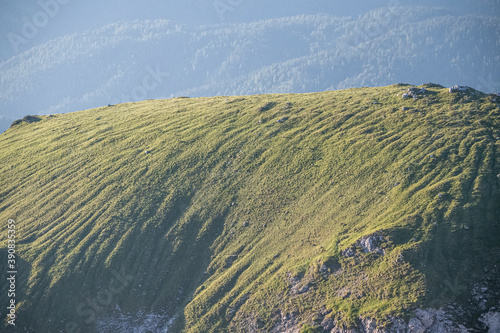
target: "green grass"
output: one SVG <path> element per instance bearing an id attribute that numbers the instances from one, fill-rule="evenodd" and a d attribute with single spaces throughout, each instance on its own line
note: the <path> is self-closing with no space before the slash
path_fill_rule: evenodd
<path id="1" fill-rule="evenodd" d="M 6 220 L 16 219 L 18 244 L 20 323 L 40 331 L 64 331 L 70 321 L 88 333 L 95 329 L 95 322 L 78 313 L 78 304 L 94 298 L 114 279 L 113 271 L 125 271 L 130 279 L 125 291 L 113 293 L 112 302 L 101 307 L 100 315 L 112 314 L 118 304 L 122 312 L 160 312 L 179 316 L 173 331 L 198 332 L 220 332 L 246 329 L 255 324 L 262 332 L 273 328 L 280 313 L 295 313 L 305 332 L 315 331 L 309 316 L 325 308 L 347 325 L 355 325 L 357 316 L 370 316 L 382 320 L 389 315 L 405 315 L 419 306 L 436 306 L 466 300 L 483 269 L 499 263 L 499 181 L 500 109 L 480 92 L 475 98 L 460 98 L 437 86 L 428 88 L 431 93 L 416 101 L 400 98 L 407 86 L 393 86 L 304 94 L 150 100 L 40 118 L 40 122 L 16 124 L 0 136 L 0 189 L 1 253 L 6 252 Z M 341 253 L 362 237 L 376 232 L 383 237 L 384 256 L 361 252 L 351 259 Z M 289 276 L 311 285 L 307 293 L 292 294 Z M 328 275 L 320 273 L 322 263 L 334 263 L 338 270 Z"/>

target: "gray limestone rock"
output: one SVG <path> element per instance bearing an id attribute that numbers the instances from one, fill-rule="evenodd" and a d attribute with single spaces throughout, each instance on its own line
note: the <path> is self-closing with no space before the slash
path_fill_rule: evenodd
<path id="1" fill-rule="evenodd" d="M 485 325 L 488 329 L 488 333 L 496 333 L 500 332 L 500 312 L 495 312 L 491 311 L 481 316 L 480 321 L 485 324 Z"/>
<path id="2" fill-rule="evenodd" d="M 416 311 L 416 316 L 426 329 L 430 327 L 431 327 L 435 320 L 435 313 L 432 312 L 432 310 L 425 310 L 419 309 L 417 310 Z"/>
<path id="3" fill-rule="evenodd" d="M 411 318 L 408 325 L 409 329 L 409 332 L 412 333 L 424 333 L 426 328 L 424 326 L 419 319 L 415 318 Z"/>

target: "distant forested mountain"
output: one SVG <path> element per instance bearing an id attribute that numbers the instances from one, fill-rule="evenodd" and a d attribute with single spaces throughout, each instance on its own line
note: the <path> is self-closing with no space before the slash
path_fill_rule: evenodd
<path id="1" fill-rule="evenodd" d="M 43 114 L 67 112 L 110 104 L 148 99 L 182 96 L 242 95 L 266 93 L 296 93 L 365 86 L 378 86 L 401 82 L 423 83 L 432 81 L 445 85 L 464 84 L 486 92 L 499 92 L 500 83 L 496 82 L 500 72 L 500 19 L 490 16 L 462 16 L 445 9 L 417 7 L 396 7 L 377 10 L 356 18 L 325 15 L 295 16 L 243 24 L 224 24 L 195 27 L 177 25 L 165 20 L 150 20 L 114 23 L 86 33 L 67 35 L 28 50 L 0 64 L 0 130 L 6 129 L 12 121 L 27 114 Z"/>

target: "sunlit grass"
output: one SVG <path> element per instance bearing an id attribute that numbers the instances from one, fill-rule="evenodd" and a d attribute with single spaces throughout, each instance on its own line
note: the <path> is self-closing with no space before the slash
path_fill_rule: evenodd
<path id="1" fill-rule="evenodd" d="M 101 315 L 114 312 L 116 302 L 122 311 L 163 311 L 183 319 L 176 324 L 189 332 L 220 332 L 246 319 L 259 318 L 263 330 L 271 328 L 277 311 L 302 316 L 326 307 L 351 326 L 359 315 L 373 316 L 402 315 L 422 304 L 436 306 L 463 298 L 484 255 L 498 253 L 498 183 L 500 110 L 483 95 L 471 100 L 458 99 L 439 87 L 431 87 L 427 96 L 415 101 L 400 98 L 405 86 L 380 87 L 305 94 L 154 100 L 44 117 L 37 123 L 15 125 L 0 137 L 0 220 L 15 219 L 18 227 L 18 254 L 26 263 L 19 302 L 24 301 L 20 310 L 30 314 L 30 324 L 42 331 L 63 329 L 68 320 L 92 331 L 94 322 L 86 323 L 77 310 L 78 303 L 94 295 L 122 268 L 133 277 L 127 291 L 114 295 L 113 304 L 103 308 Z M 367 253 L 349 259 L 340 253 L 362 237 L 377 232 L 384 237 L 385 256 Z M 287 276 L 298 276 L 301 281 L 310 281 L 310 292 L 292 295 Z M 336 262 L 340 270 L 326 276 L 319 271 L 323 262 Z M 2 247 L 7 233 L 1 232 Z"/>

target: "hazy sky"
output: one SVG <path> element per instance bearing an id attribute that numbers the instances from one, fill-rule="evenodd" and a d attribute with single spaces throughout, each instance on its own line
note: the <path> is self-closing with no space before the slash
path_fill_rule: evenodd
<path id="1" fill-rule="evenodd" d="M 339 16 L 355 16 L 379 7 L 413 5 L 445 6 L 460 13 L 475 13 L 499 15 L 500 0 L 462 0 L 457 1 L 445 0 L 441 1 L 419 0 L 362 0 L 351 2 L 328 0 L 297 1 L 287 0 L 191 0 L 181 1 L 159 0 L 130 1 L 118 0 L 88 0 L 84 1 L 70 0 L 0 0 L 0 62 L 49 40 L 69 34 L 92 30 L 113 22 L 137 19 L 152 19 L 165 18 L 179 24 L 200 25 L 246 22 L 270 18 L 304 14 L 327 13 Z"/>

